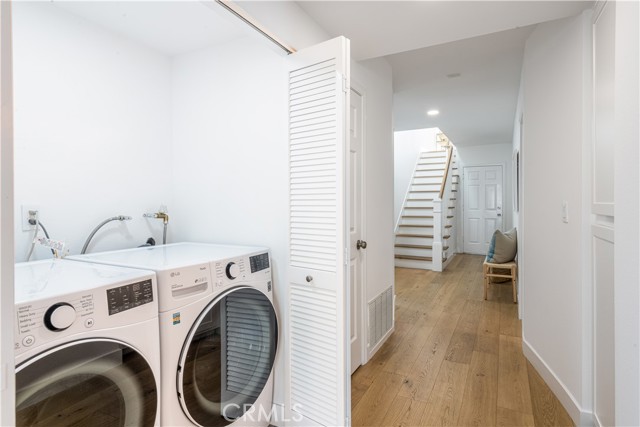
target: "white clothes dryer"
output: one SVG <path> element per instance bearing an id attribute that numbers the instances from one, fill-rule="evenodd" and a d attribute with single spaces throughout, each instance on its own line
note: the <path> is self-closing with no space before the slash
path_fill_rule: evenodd
<path id="1" fill-rule="evenodd" d="M 16 425 L 21 426 L 59 426 L 82 425 L 119 426 L 160 426 L 160 373 L 157 292 L 154 272 L 54 259 L 15 264 L 15 312 L 17 323 L 14 331 L 16 375 Z"/>
<path id="2" fill-rule="evenodd" d="M 278 328 L 273 299 L 270 255 L 267 248 L 217 245 L 197 243 L 179 243 L 166 245 L 92 254 L 70 258 L 86 261 L 153 270 L 158 276 L 162 385 L 161 423 L 165 426 L 267 426 L 270 420 L 273 390 L 273 367 L 278 343 Z"/>

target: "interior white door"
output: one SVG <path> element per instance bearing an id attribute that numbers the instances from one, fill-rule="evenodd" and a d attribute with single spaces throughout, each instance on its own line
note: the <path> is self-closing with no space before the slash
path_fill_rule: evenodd
<path id="1" fill-rule="evenodd" d="M 349 41 L 342 36 L 294 53 L 288 58 L 289 72 L 290 207 L 290 257 L 289 266 L 288 320 L 286 328 L 289 396 L 290 425 L 308 425 L 329 426 L 350 424 L 349 320 L 348 233 L 349 229 L 347 171 L 348 167 L 349 91 Z"/>
<path id="2" fill-rule="evenodd" d="M 363 96 L 352 88 L 350 96 L 350 128 L 349 137 L 350 143 L 349 147 L 350 157 L 349 166 L 350 210 L 350 257 L 349 268 L 350 290 L 350 328 L 351 356 L 350 369 L 352 374 L 363 362 L 363 333 L 365 329 L 362 324 L 364 303 L 363 302 L 363 265 L 366 247 L 366 242 L 363 237 L 362 161 L 363 135 Z"/>
<path id="3" fill-rule="evenodd" d="M 464 224 L 463 228 L 464 238 L 464 252 L 474 254 L 486 254 L 494 231 L 502 228 L 503 184 L 502 166 L 476 166 L 464 168 Z"/>

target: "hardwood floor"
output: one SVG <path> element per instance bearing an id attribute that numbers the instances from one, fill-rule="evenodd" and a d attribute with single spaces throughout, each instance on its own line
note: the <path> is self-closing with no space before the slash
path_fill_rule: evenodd
<path id="1" fill-rule="evenodd" d="M 396 331 L 370 361 L 352 375 L 352 426 L 573 426 L 572 421 L 560 403 L 522 353 L 521 324 L 517 316 L 517 305 L 513 304 L 510 284 L 492 284 L 487 302 L 483 298 L 482 271 L 483 256 L 457 255 L 444 273 L 396 268 Z"/>

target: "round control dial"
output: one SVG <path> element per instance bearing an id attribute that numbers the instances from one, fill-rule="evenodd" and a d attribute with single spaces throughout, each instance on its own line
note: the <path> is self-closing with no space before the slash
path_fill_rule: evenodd
<path id="1" fill-rule="evenodd" d="M 45 312 L 44 319 L 44 323 L 47 328 L 52 331 L 62 331 L 70 327 L 74 323 L 76 316 L 76 312 L 73 306 L 67 303 L 58 303 L 53 305 Z"/>
<path id="2" fill-rule="evenodd" d="M 239 267 L 235 262 L 231 262 L 227 264 L 226 269 L 226 275 L 229 279 L 233 280 L 238 277 L 239 273 L 240 273 L 239 268 Z"/>

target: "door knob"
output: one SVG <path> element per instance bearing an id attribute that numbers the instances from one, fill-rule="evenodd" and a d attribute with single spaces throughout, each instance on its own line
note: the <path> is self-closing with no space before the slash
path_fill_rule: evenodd
<path id="1" fill-rule="evenodd" d="M 367 242 L 362 240 L 357 240 L 356 247 L 358 250 L 362 249 L 366 249 L 367 247 Z"/>

